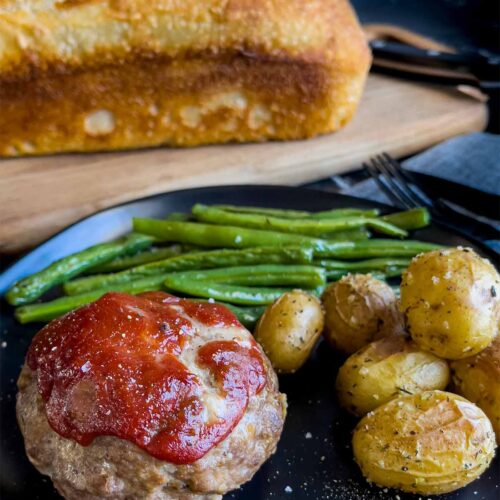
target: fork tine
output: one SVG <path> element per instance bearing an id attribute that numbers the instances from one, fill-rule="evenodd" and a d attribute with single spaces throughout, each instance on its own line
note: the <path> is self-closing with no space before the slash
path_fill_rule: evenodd
<path id="1" fill-rule="evenodd" d="M 406 190 L 401 188 L 390 169 L 386 164 L 385 160 L 379 156 L 374 157 L 370 160 L 382 174 L 390 186 L 393 192 L 397 194 L 403 201 L 405 207 L 409 208 L 413 208 L 418 205 L 411 196 L 407 194 Z"/>
<path id="2" fill-rule="evenodd" d="M 411 178 L 403 168 L 401 164 L 387 153 L 382 153 L 382 156 L 387 163 L 389 168 L 400 183 L 400 184 L 404 186 L 408 194 L 418 205 L 430 207 L 433 207 L 433 202 L 418 189 L 413 188 L 413 181 Z"/>
<path id="3" fill-rule="evenodd" d="M 372 177 L 380 188 L 395 205 L 399 207 L 406 208 L 406 205 L 402 199 L 396 195 L 393 191 L 388 185 L 386 180 L 382 178 L 378 169 L 374 164 L 363 163 L 362 165 L 367 173 Z"/>
<path id="4" fill-rule="evenodd" d="M 381 156 L 383 156 L 398 172 L 406 181 L 411 183 L 413 182 L 409 175 L 408 174 L 402 167 L 401 163 L 393 157 L 386 152 L 383 152 Z"/>

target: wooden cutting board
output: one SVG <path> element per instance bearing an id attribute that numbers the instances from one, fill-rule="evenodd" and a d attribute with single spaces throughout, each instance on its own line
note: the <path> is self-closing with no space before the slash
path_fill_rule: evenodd
<path id="1" fill-rule="evenodd" d="M 450 89 L 402 81 L 379 75 L 370 75 L 364 97 L 354 121 L 338 133 L 306 141 L 202 147 L 190 149 L 175 149 L 163 148 L 130 152 L 84 155 L 67 155 L 0 160 L 0 253 L 19 251 L 37 244 L 74 221 L 104 208 L 136 198 L 175 189 L 206 185 L 252 183 L 300 184 L 358 167 L 363 160 L 383 151 L 399 156 L 411 154 L 456 135 L 484 129 L 487 113 L 485 105 Z"/>

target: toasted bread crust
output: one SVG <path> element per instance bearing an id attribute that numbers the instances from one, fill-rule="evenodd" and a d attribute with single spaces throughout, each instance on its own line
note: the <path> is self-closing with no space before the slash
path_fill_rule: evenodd
<path id="1" fill-rule="evenodd" d="M 0 155 L 38 154 L 51 152 L 108 150 L 169 144 L 187 146 L 217 142 L 304 138 L 338 129 L 350 119 L 360 98 L 370 61 L 368 48 L 352 10 L 345 0 L 224 0 L 176 2 L 172 0 L 145 2 L 137 0 L 74 0 L 56 3 L 51 0 L 31 0 L 29 9 L 17 0 L 6 0 L 0 11 Z"/>

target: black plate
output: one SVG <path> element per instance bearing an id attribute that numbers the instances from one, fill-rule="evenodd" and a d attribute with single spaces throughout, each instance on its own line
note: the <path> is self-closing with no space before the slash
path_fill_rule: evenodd
<path id="1" fill-rule="evenodd" d="M 342 499 L 419 498 L 369 486 L 364 480 L 353 460 L 350 439 L 355 420 L 338 407 L 333 388 L 336 372 L 343 359 L 322 342 L 312 357 L 298 373 L 280 378 L 281 390 L 288 395 L 289 409 L 284 431 L 276 453 L 261 469 L 249 483 L 226 497 L 240 500 L 277 499 Z M 316 211 L 337 207 L 381 208 L 391 210 L 386 206 L 350 197 L 300 188 L 268 186 L 226 186 L 178 191 L 148 198 L 109 209 L 81 221 L 58 234 L 9 268 L 0 278 L 0 289 L 5 289 L 11 282 L 40 269 L 55 259 L 96 243 L 114 238 L 130 230 L 131 216 L 163 216 L 173 211 L 188 211 L 196 201 L 208 204 L 221 203 L 310 210 Z M 2 499 L 43 499 L 58 498 L 50 480 L 38 473 L 25 456 L 22 439 L 15 420 L 15 382 L 31 339 L 39 327 L 31 325 L 23 326 L 16 323 L 10 307 L 2 303 L 1 329 L 0 333 L 1 409 L 0 484 Z M 482 478 L 464 489 L 440 498 L 467 500 L 498 498 L 500 479 L 498 457 Z M 444 228 L 433 226 L 417 232 L 417 238 L 449 245 L 465 245 L 473 247 L 483 255 L 494 259 L 494 254 L 480 244 L 472 242 Z"/>

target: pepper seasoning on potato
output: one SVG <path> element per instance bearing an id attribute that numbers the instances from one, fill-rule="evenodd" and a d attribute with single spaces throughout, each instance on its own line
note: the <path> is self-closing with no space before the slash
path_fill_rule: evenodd
<path id="1" fill-rule="evenodd" d="M 327 287 L 322 296 L 322 300 L 325 311 L 325 337 L 333 347 L 347 354 L 352 354 L 372 341 L 395 334 L 403 333 L 403 320 L 398 308 L 398 301 L 391 287 L 384 282 L 364 274 L 350 274 L 331 284 Z"/>
<path id="2" fill-rule="evenodd" d="M 255 337 L 266 353 L 277 373 L 293 373 L 303 365 L 308 358 L 323 329 L 324 323 L 324 316 L 320 301 L 315 297 L 300 290 L 296 290 L 285 293 L 266 309 L 256 326 Z"/>
<path id="3" fill-rule="evenodd" d="M 500 444 L 500 336 L 497 336 L 490 345 L 489 347 L 474 356 L 451 362 L 453 389 L 454 390 L 479 406 L 491 420 L 493 428 L 495 432 L 497 444 Z"/>
<path id="4" fill-rule="evenodd" d="M 495 436 L 490 421 L 479 407 L 457 395 L 441 391 L 428 392 L 396 398 L 368 414 L 358 423 L 353 436 L 353 448 L 355 459 L 367 480 L 383 487 L 389 487 L 422 495 L 442 494 L 456 490 L 478 478 L 490 464 L 495 452 Z"/>
<path id="5" fill-rule="evenodd" d="M 416 256 L 403 274 L 401 289 L 401 308 L 404 315 L 407 328 L 414 341 L 423 348 L 443 358 L 455 360 L 471 356 L 486 348 L 497 334 L 500 315 L 500 277 L 493 265 L 469 248 L 458 248 L 434 251 Z"/>
<path id="6" fill-rule="evenodd" d="M 421 350 L 412 340 L 405 336 L 399 335 L 381 339 L 370 344 L 349 357 L 339 370 L 336 382 L 337 394 L 341 405 L 355 415 L 361 416 L 396 397 L 408 394 L 413 394 L 436 389 L 445 389 L 449 382 L 450 374 L 448 363 L 432 354 Z"/>

